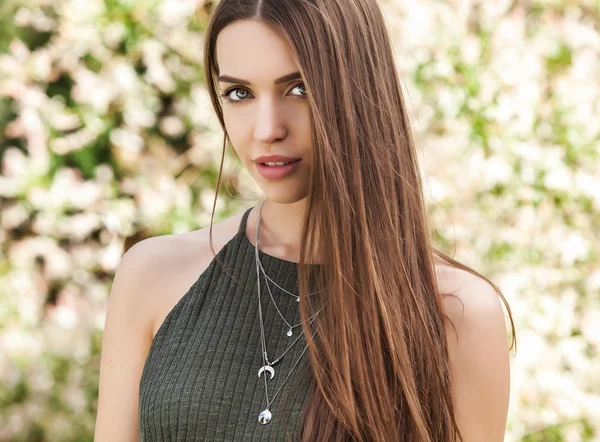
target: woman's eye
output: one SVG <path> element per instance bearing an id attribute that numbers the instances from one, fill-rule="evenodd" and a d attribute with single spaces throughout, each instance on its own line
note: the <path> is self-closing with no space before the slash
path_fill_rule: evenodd
<path id="1" fill-rule="evenodd" d="M 228 90 L 221 94 L 221 98 L 228 102 L 234 104 L 244 100 L 245 99 L 243 95 L 248 93 L 248 91 L 244 89 L 238 88 L 232 88 Z M 236 92 L 237 98 L 238 99 L 232 99 L 231 96 L 232 92 Z M 241 94 L 238 93 L 239 90 Z M 242 95 L 242 97 L 239 96 Z"/>
<path id="2" fill-rule="evenodd" d="M 245 89 L 236 87 L 229 89 L 220 95 L 222 99 L 232 104 L 241 103 L 239 102 L 245 101 L 249 92 Z M 292 90 L 300 88 L 303 92 L 296 96 L 300 98 L 306 98 L 305 86 L 303 83 L 299 83 L 299 84 L 293 87 Z M 235 97 L 237 98 L 232 98 L 232 96 Z"/>
<path id="3" fill-rule="evenodd" d="M 301 83 L 297 85 L 292 89 L 300 88 L 304 91 L 302 95 L 300 96 L 305 97 L 306 95 L 305 85 L 302 83 Z"/>

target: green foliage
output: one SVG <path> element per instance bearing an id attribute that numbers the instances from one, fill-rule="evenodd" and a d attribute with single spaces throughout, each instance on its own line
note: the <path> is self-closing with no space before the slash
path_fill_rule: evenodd
<path id="1" fill-rule="evenodd" d="M 580 433 L 581 437 L 579 440 L 583 442 L 590 442 L 594 440 L 595 432 L 591 424 L 587 420 L 583 419 L 574 422 L 570 422 L 546 427 L 542 430 L 525 435 L 521 440 L 521 442 L 562 442 L 566 440 L 566 431 L 571 427 L 580 427 L 581 429 Z"/>

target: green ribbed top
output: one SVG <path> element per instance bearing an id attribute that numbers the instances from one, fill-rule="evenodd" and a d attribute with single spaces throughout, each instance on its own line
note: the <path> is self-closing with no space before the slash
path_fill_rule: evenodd
<path id="1" fill-rule="evenodd" d="M 246 237 L 245 228 L 250 209 L 243 214 L 238 231 L 217 255 L 237 280 L 239 285 L 223 270 L 214 258 L 192 286 L 167 315 L 152 342 L 139 384 L 139 442 L 212 441 L 268 442 L 298 440 L 299 425 L 312 381 L 307 350 L 270 407 L 273 417 L 267 425 L 258 422 L 258 414 L 266 408 L 264 379 L 257 374 L 262 365 L 257 287 L 254 245 Z M 288 327 L 278 314 L 265 286 L 265 280 L 261 273 L 261 300 L 268 357 L 271 363 L 283 353 L 302 330 L 301 326 L 294 328 L 293 336 L 287 337 Z M 269 255 L 259 250 L 259 257 L 267 275 L 288 291 L 298 294 L 298 264 Z M 269 400 L 274 396 L 305 348 L 306 338 L 302 336 L 275 367 L 274 379 L 267 377 Z M 299 304 L 294 297 L 280 290 L 269 282 L 277 306 L 290 325 L 300 324 Z"/>

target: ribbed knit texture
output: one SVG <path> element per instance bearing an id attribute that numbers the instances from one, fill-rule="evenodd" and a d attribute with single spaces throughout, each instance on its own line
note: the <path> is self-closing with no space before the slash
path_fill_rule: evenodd
<path id="1" fill-rule="evenodd" d="M 250 208 L 243 215 L 237 234 L 219 252 L 217 256 L 238 281 L 239 285 L 223 270 L 215 259 L 168 314 L 153 340 L 142 374 L 139 387 L 139 442 L 187 441 L 238 441 L 242 442 L 297 441 L 300 421 L 308 398 L 312 376 L 310 370 L 307 350 L 270 407 L 273 419 L 265 425 L 258 422 L 258 414 L 266 408 L 265 388 L 263 376 L 267 376 L 269 400 L 273 398 L 306 346 L 304 335 L 275 366 L 275 376 L 271 381 L 267 372 L 257 376 L 262 363 L 254 245 L 246 238 L 245 227 Z M 295 327 L 293 337 L 287 337 L 287 326 L 279 316 L 265 286 L 266 282 L 261 273 L 261 300 L 268 357 L 271 362 L 280 356 L 302 331 L 302 326 Z M 259 250 L 260 259 L 267 275 L 288 291 L 298 294 L 298 263 L 280 259 Z M 299 304 L 294 297 L 280 290 L 269 282 L 273 296 L 282 314 L 292 326 L 300 323 Z"/>

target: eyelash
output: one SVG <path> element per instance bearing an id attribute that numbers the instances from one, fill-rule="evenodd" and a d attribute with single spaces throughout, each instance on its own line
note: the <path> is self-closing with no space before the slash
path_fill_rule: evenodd
<path id="1" fill-rule="evenodd" d="M 247 89 L 238 87 L 233 87 L 220 94 L 221 99 L 231 104 L 237 104 L 241 103 L 247 99 L 245 97 L 244 99 L 232 100 L 229 96 L 229 95 L 232 91 L 237 90 L 246 90 L 247 92 Z M 299 86 L 305 86 L 304 83 L 299 83 L 292 88 L 293 89 Z M 302 96 L 296 96 L 297 98 L 304 99 L 306 98 L 306 95 Z"/>

